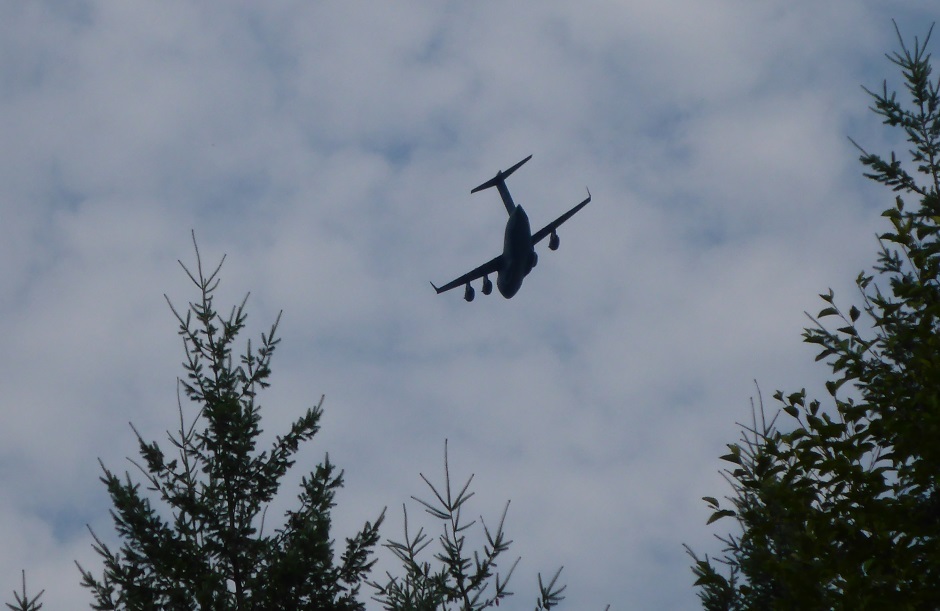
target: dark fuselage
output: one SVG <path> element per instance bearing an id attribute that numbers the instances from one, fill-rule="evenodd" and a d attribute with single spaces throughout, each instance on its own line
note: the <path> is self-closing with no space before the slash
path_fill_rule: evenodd
<path id="1" fill-rule="evenodd" d="M 499 193 L 509 217 L 505 229 L 503 253 L 440 287 L 431 282 L 432 286 L 438 294 L 460 287 L 464 287 L 464 299 L 469 302 L 474 299 L 474 290 L 471 285 L 473 281 L 483 278 L 482 291 L 485 296 L 492 292 L 493 284 L 489 278 L 491 274 L 497 273 L 496 283 L 500 293 L 507 299 L 512 297 L 519 291 L 524 279 L 536 265 L 538 259 L 534 248 L 543 238 L 549 237 L 548 248 L 555 251 L 559 245 L 559 238 L 556 232 L 557 228 L 569 218 L 591 201 L 590 191 L 586 199 L 533 234 L 527 214 L 520 206 L 515 205 L 504 180 L 530 159 L 531 155 L 504 171 L 501 170 L 491 179 L 472 189 L 472 193 L 495 187 Z"/>
<path id="2" fill-rule="evenodd" d="M 527 215 L 521 206 L 516 205 L 510 213 L 505 230 L 502 268 L 498 270 L 497 279 L 497 287 L 500 293 L 507 299 L 515 295 L 521 287 L 524 278 L 535 265 L 536 259 L 529 220 Z"/>

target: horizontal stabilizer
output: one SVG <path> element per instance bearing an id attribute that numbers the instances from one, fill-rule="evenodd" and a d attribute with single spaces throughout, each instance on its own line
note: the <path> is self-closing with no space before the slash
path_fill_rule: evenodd
<path id="1" fill-rule="evenodd" d="M 530 155 L 507 170 L 503 171 L 502 170 L 497 172 L 496 176 L 471 190 L 471 193 L 475 193 L 479 191 L 484 190 L 496 186 L 501 183 L 521 166 L 531 159 L 532 155 Z"/>

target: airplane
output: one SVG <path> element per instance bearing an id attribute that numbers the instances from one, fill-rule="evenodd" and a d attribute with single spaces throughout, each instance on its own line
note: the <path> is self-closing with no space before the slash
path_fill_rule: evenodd
<path id="1" fill-rule="evenodd" d="M 505 230 L 503 252 L 477 268 L 440 287 L 430 283 L 438 294 L 448 291 L 461 285 L 465 286 L 464 298 L 468 303 L 474 300 L 475 292 L 470 283 L 479 278 L 483 277 L 482 290 L 483 294 L 488 295 L 492 292 L 493 284 L 489 278 L 489 274 L 497 273 L 496 284 L 501 294 L 508 300 L 518 292 L 524 279 L 537 264 L 538 257 L 534 248 L 537 243 L 549 235 L 549 248 L 554 251 L 559 247 L 560 241 L 556 229 L 591 201 L 591 195 L 588 188 L 588 197 L 571 209 L 535 233 L 531 232 L 528 216 L 521 206 L 515 204 L 506 186 L 505 179 L 533 157 L 530 155 L 505 171 L 501 170 L 491 179 L 472 189 L 471 194 L 493 187 L 497 188 L 509 216 Z"/>

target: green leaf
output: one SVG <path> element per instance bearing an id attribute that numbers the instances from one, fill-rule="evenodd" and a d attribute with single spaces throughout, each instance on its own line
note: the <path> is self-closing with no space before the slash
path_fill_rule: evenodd
<path id="1" fill-rule="evenodd" d="M 782 408 L 788 414 L 794 418 L 799 418 L 799 412 L 796 408 L 791 405 L 788 405 Z"/>
<path id="2" fill-rule="evenodd" d="M 831 396 L 835 397 L 838 390 L 845 381 L 845 378 L 833 381 L 826 381 L 825 386 L 827 390 Z"/>
<path id="3" fill-rule="evenodd" d="M 807 421 L 811 430 L 817 431 L 824 425 L 820 418 L 811 414 L 807 416 Z"/>
<path id="4" fill-rule="evenodd" d="M 714 512 L 710 517 L 706 523 L 708 525 L 724 517 L 732 517 L 736 515 L 735 511 L 725 509 Z"/>
<path id="5" fill-rule="evenodd" d="M 716 509 L 720 506 L 719 505 L 718 500 L 713 497 L 704 496 L 706 497 L 702 497 L 702 500 L 706 501 L 710 506 Z"/>
<path id="6" fill-rule="evenodd" d="M 851 321 L 854 323 L 859 318 L 860 314 L 860 312 L 858 308 L 853 305 L 850 309 L 849 313 Z"/>
<path id="7" fill-rule="evenodd" d="M 794 405 L 798 405 L 802 406 L 804 404 L 805 394 L 805 389 L 800 390 L 802 391 L 791 393 L 787 398 L 787 403 Z"/>
<path id="8" fill-rule="evenodd" d="M 826 307 L 818 313 L 817 318 L 822 318 L 827 316 L 836 315 L 838 314 L 838 310 L 833 307 Z"/>
<path id="9" fill-rule="evenodd" d="M 788 434 L 788 438 L 791 443 L 800 439 L 808 434 L 804 429 L 800 429 L 798 428 Z"/>

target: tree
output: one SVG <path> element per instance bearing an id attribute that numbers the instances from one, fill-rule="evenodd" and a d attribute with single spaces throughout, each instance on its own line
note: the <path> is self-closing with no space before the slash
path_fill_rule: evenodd
<path id="1" fill-rule="evenodd" d="M 509 580 L 520 559 L 516 559 L 503 576 L 496 572 L 498 558 L 508 550 L 511 542 L 505 538 L 504 525 L 509 506 L 507 502 L 495 531 L 491 531 L 480 517 L 484 538 L 483 550 L 470 552 L 467 538 L 469 530 L 477 521 L 465 521 L 463 514 L 465 506 L 474 493 L 469 489 L 473 476 L 457 491 L 452 486 L 445 440 L 444 485 L 438 489 L 424 475 L 419 474 L 433 494 L 435 501 L 430 502 L 412 497 L 430 515 L 443 524 L 443 532 L 438 538 L 442 550 L 433 556 L 439 567 L 433 570 L 430 562 L 419 560 L 418 556 L 431 542 L 422 528 L 410 536 L 407 509 L 403 504 L 404 524 L 404 542 L 389 541 L 384 544 L 402 563 L 405 573 L 401 578 L 388 573 L 385 585 L 374 581 L 369 583 L 376 591 L 375 599 L 389 611 L 428 611 L 456 609 L 474 611 L 493 606 L 512 594 L 508 589 Z M 550 609 L 559 604 L 566 586 L 556 584 L 561 572 L 560 567 L 547 584 L 538 575 L 539 589 L 535 610 Z"/>
<path id="2" fill-rule="evenodd" d="M 39 600 L 45 591 L 40 591 L 37 595 L 31 598 L 27 593 L 25 571 L 22 572 L 22 593 L 14 591 L 14 597 L 16 604 L 5 603 L 6 606 L 13 611 L 40 611 L 43 605 Z"/>
<path id="3" fill-rule="evenodd" d="M 375 561 L 368 559 L 378 539 L 378 529 L 384 514 L 347 540 L 344 552 L 335 564 L 330 515 L 336 490 L 342 486 L 343 477 L 328 457 L 302 480 L 298 508 L 287 512 L 283 525 L 266 534 L 265 510 L 275 496 L 300 444 L 316 436 L 323 402 L 308 410 L 266 450 L 257 451 L 261 417 L 257 394 L 269 385 L 271 359 L 279 340 L 276 335 L 280 315 L 254 351 L 250 341 L 238 361 L 233 359 L 233 344 L 246 323 L 245 299 L 225 318 L 217 312 L 213 299 L 223 261 L 206 277 L 196 245 L 196 275 L 180 263 L 199 291 L 199 299 L 188 306 L 184 316 L 167 300 L 178 321 L 185 351 L 186 379 L 178 382 L 186 397 L 199 408 L 193 416 L 186 417 L 182 400 L 178 400 L 179 432 L 169 435 L 172 458 L 155 442 L 146 442 L 136 431 L 142 463 L 131 461 L 144 476 L 145 490 L 126 473 L 122 479 L 103 466 L 103 481 L 114 505 L 112 516 L 123 545 L 115 552 L 93 533 L 95 549 L 104 559 L 104 572 L 100 580 L 79 565 L 83 585 L 93 591 L 96 609 L 317 609 L 365 609 L 357 597 L 361 583 Z"/>
<path id="4" fill-rule="evenodd" d="M 886 57 L 901 70 L 907 94 L 902 102 L 885 81 L 879 91 L 865 90 L 875 102 L 872 109 L 891 128 L 901 129 L 910 147 L 905 159 L 892 152 L 887 158 L 860 149 L 865 176 L 894 190 L 894 204 L 883 213 L 891 228 L 879 236 L 880 250 L 873 273 L 860 273 L 856 279 L 861 306 L 839 307 L 831 290 L 821 296 L 825 305 L 805 331 L 803 340 L 820 348 L 817 359 L 831 369 L 826 402 L 807 399 L 807 391 L 774 394 L 788 426 L 776 424 L 781 412 L 767 419 L 762 401 L 724 459 L 732 465 L 724 474 L 732 487 L 731 506 L 722 506 L 716 498 L 704 497 L 714 512 L 708 522 L 734 516 L 741 533 L 718 537 L 725 545 L 723 557 L 699 559 L 690 549 L 701 602 L 708 609 L 940 609 L 940 80 L 931 80 L 931 57 L 926 51 L 932 29 L 909 49 L 895 24 L 901 50 Z"/>

